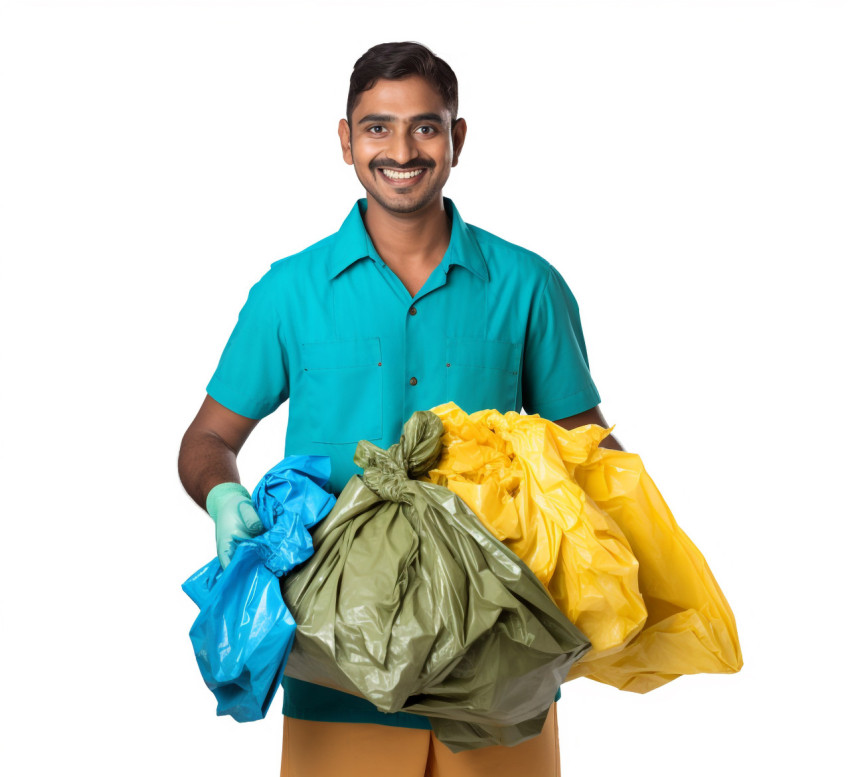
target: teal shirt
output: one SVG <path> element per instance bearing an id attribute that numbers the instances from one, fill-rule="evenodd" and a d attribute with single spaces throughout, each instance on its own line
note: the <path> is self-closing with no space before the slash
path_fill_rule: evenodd
<path id="1" fill-rule="evenodd" d="M 251 290 L 206 391 L 213 399 L 239 415 L 260 420 L 289 399 L 290 404 L 284 455 L 322 454 L 331 458 L 330 488 L 337 496 L 352 475 L 363 473 L 352 461 L 358 440 L 367 439 L 385 448 L 398 441 L 404 423 L 416 410 L 425 410 L 451 400 L 468 413 L 483 409 L 537 413 L 554 421 L 595 407 L 601 400 L 590 376 L 577 303 L 559 272 L 542 257 L 462 221 L 453 201 L 443 198 L 451 220 L 450 244 L 441 262 L 414 297 L 379 256 L 362 222 L 367 200 L 357 201 L 338 232 L 297 254 L 276 262 Z M 309 719 L 370 722 L 428 728 L 426 719 L 410 715 L 388 716 L 367 703 L 366 714 L 351 696 L 284 678 L 284 714 Z"/>

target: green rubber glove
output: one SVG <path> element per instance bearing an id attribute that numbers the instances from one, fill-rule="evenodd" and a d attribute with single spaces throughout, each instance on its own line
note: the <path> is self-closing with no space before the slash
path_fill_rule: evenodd
<path id="1" fill-rule="evenodd" d="M 252 503 L 250 494 L 241 484 L 229 482 L 217 485 L 208 493 L 206 501 L 206 510 L 215 522 L 217 553 L 222 568 L 227 568 L 235 549 L 234 537 L 246 539 L 262 533 L 264 529 L 261 521 Z"/>

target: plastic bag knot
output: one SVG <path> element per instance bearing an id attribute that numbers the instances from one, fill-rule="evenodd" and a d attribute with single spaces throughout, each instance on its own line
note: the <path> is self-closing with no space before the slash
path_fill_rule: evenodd
<path id="1" fill-rule="evenodd" d="M 412 503 L 411 482 L 424 475 L 437 464 L 441 456 L 443 427 L 441 419 L 431 411 L 415 411 L 405 424 L 399 442 L 385 450 L 366 440 L 359 441 L 355 451 L 354 462 L 365 471 L 362 478 L 365 485 L 387 501 Z"/>
<path id="2" fill-rule="evenodd" d="M 378 468 L 369 468 L 364 470 L 363 480 L 367 487 L 376 493 L 385 501 L 411 504 L 413 500 L 409 492 L 409 479 L 406 472 L 396 471 L 385 471 Z"/>

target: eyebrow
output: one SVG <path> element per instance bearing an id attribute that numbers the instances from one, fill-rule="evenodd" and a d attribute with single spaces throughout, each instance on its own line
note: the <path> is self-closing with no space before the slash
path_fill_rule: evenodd
<path id="1" fill-rule="evenodd" d="M 368 114 L 359 120 L 358 124 L 377 122 L 384 123 L 390 123 L 398 120 L 398 117 L 390 114 Z M 429 121 L 441 124 L 443 120 L 441 115 L 436 113 L 421 113 L 410 118 L 410 122 Z"/>

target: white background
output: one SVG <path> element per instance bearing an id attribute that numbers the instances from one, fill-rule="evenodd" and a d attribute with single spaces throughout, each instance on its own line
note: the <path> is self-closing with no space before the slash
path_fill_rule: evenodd
<path id="1" fill-rule="evenodd" d="M 251 284 L 274 262 L 337 230 L 361 189 L 339 153 L 336 132 L 354 59 L 376 42 L 414 39 L 450 62 L 460 81 L 460 112 L 469 122 L 467 145 L 447 187 L 465 220 L 539 252 L 559 268 L 579 300 L 593 374 L 603 399 L 602 409 L 626 448 L 640 452 L 680 523 L 704 553 L 736 613 L 746 666 L 739 675 L 684 678 L 642 697 L 583 680 L 567 685 L 559 708 L 564 775 L 588 775 L 836 774 L 846 768 L 847 618 L 847 320 L 844 311 L 850 199 L 848 5 L 844 2 L 463 2 L 397 2 L 339 4 L 111 2 L 5 3 L 0 18 L 3 395 L 2 716 L 4 775 L 278 774 L 281 727 L 280 696 L 265 721 L 243 725 L 214 716 L 214 699 L 202 683 L 187 636 L 196 608 L 179 588 L 185 578 L 214 555 L 213 523 L 184 494 L 176 474 L 176 452 Z M 286 408 L 261 423 L 239 458 L 248 487 L 283 456 Z"/>

